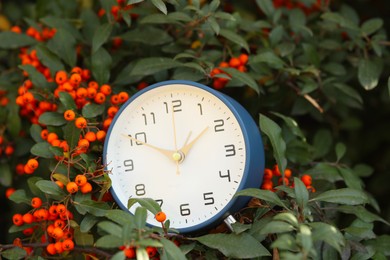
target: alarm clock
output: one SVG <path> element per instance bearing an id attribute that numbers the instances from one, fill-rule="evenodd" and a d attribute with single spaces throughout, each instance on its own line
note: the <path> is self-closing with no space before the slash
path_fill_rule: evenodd
<path id="1" fill-rule="evenodd" d="M 230 97 L 207 86 L 191 81 L 172 80 L 154 84 L 136 93 L 122 106 L 115 116 L 108 130 L 104 145 L 103 157 L 105 168 L 109 173 L 112 185 L 111 192 L 118 205 L 124 210 L 134 214 L 135 206 L 127 208 L 128 200 L 132 198 L 153 198 L 166 214 L 171 227 L 182 233 L 191 233 L 207 229 L 217 225 L 225 218 L 245 206 L 250 198 L 234 196 L 237 191 L 248 188 L 259 188 L 262 181 L 264 166 L 264 151 L 260 131 L 250 114 L 236 101 Z M 151 226 L 161 226 L 150 213 L 146 223 Z"/>

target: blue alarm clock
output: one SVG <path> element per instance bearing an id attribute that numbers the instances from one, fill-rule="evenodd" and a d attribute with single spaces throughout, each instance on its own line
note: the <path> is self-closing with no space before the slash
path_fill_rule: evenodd
<path id="1" fill-rule="evenodd" d="M 195 82 L 174 80 L 161 82 L 150 86 L 138 92 L 123 105 L 114 118 L 106 136 L 103 159 L 112 182 L 111 190 L 115 200 L 122 209 L 134 213 L 136 207 L 126 208 L 129 198 L 151 198 L 158 202 L 170 221 L 170 226 L 182 233 L 194 232 L 215 226 L 228 216 L 245 206 L 249 199 L 248 197 L 234 197 L 236 192 L 246 188 L 259 188 L 262 181 L 264 166 L 264 151 L 260 133 L 257 125 L 247 111 L 236 101 L 228 96 L 209 87 Z M 150 226 L 161 226 L 151 214 L 146 221 Z"/>

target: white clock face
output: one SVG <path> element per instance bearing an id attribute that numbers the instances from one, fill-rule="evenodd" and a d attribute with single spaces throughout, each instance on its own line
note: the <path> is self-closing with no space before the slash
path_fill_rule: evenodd
<path id="1" fill-rule="evenodd" d="M 112 182 L 112 187 L 117 199 L 125 206 L 130 198 L 152 198 L 158 202 L 170 221 L 172 228 L 185 229 L 208 222 L 222 211 L 231 200 L 240 186 L 243 176 L 246 160 L 246 149 L 243 133 L 237 119 L 228 107 L 217 97 L 203 89 L 183 84 L 171 84 L 151 89 L 130 102 L 121 110 L 113 124 L 106 143 L 106 162 Z M 150 225 L 161 226 L 151 215 L 147 217 Z M 134 206 L 129 210 L 134 214 L 136 206 Z"/>

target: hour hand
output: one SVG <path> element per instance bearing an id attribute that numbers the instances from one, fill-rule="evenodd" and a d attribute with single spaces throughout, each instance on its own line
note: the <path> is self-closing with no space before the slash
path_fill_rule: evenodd
<path id="1" fill-rule="evenodd" d="M 188 153 L 192 147 L 198 140 L 208 129 L 209 128 L 208 126 L 202 130 L 190 143 L 184 145 L 180 150 L 184 155 L 185 156 L 187 156 Z"/>
<path id="2" fill-rule="evenodd" d="M 169 160 L 174 160 L 173 155 L 174 157 L 175 151 L 173 151 L 161 148 L 139 140 L 131 136 L 126 134 L 122 134 L 123 136 L 136 142 L 146 146 L 159 152 L 166 156 Z"/>

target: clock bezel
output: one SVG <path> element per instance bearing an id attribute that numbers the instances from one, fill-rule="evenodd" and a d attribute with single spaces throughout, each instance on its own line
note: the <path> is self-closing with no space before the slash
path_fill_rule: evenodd
<path id="1" fill-rule="evenodd" d="M 105 170 L 109 171 L 107 168 L 107 147 L 110 140 L 111 132 L 116 122 L 127 106 L 142 95 L 153 89 L 170 85 L 185 85 L 198 88 L 208 92 L 217 98 L 227 106 L 233 114 L 238 122 L 242 132 L 246 150 L 245 166 L 243 171 L 243 175 L 237 191 L 248 188 L 259 188 L 262 182 L 264 167 L 264 150 L 260 132 L 258 127 L 250 115 L 241 104 L 232 98 L 220 92 L 200 83 L 186 80 L 169 80 L 156 83 L 145 88 L 136 93 L 127 100 L 120 108 L 113 119 L 111 124 L 108 130 L 104 144 L 103 155 L 103 162 L 105 166 Z M 201 223 L 193 226 L 182 228 L 174 228 L 181 233 L 191 233 L 201 231 L 212 227 L 229 215 L 243 208 L 248 202 L 250 197 L 233 197 L 216 215 Z M 111 186 L 110 191 L 115 201 L 120 208 L 132 214 L 127 207 L 127 202 L 120 201 L 116 194 L 115 189 Z"/>

